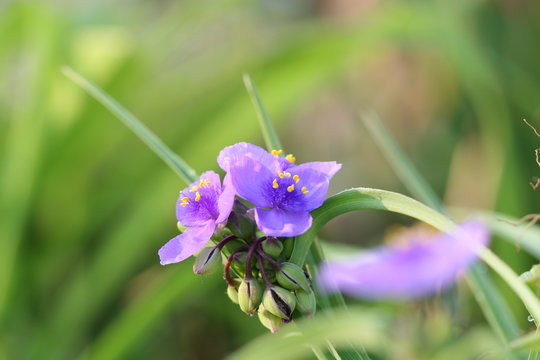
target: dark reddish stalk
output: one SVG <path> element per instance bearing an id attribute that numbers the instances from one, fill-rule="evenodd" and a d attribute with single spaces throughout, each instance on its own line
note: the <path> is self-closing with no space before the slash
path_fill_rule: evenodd
<path id="1" fill-rule="evenodd" d="M 264 268 L 264 264 L 262 258 L 263 257 L 257 256 L 257 259 L 261 276 L 265 285 L 265 287 L 269 288 L 272 287 L 272 283 L 270 281 Z"/>
<path id="2" fill-rule="evenodd" d="M 234 235 L 230 235 L 222 239 L 215 247 L 221 250 L 229 241 L 237 239 L 237 236 Z"/>
<path id="3" fill-rule="evenodd" d="M 280 264 L 267 254 L 259 247 L 256 250 L 258 254 L 259 255 L 265 259 L 275 270 L 279 270 L 281 268 L 281 264 Z"/>
<path id="4" fill-rule="evenodd" d="M 234 256 L 238 253 L 244 251 L 248 249 L 248 247 L 244 246 L 233 251 L 229 257 L 228 258 L 226 263 L 224 267 L 224 277 L 229 286 L 231 286 L 236 287 L 236 283 L 230 274 L 230 265 L 231 267 L 233 260 L 234 262 Z"/>
<path id="5" fill-rule="evenodd" d="M 246 265 L 245 278 L 250 280 L 253 276 L 251 268 L 252 268 L 252 262 L 253 256 L 256 250 L 260 243 L 266 239 L 268 237 L 262 237 L 255 240 L 249 249 L 246 259 Z"/>

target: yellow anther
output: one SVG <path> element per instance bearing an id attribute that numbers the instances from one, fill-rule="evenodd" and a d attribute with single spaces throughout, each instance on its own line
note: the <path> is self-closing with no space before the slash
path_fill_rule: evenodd
<path id="1" fill-rule="evenodd" d="M 307 187 L 303 187 L 302 186 L 301 191 L 303 194 L 307 194 L 309 191 L 305 188 Z"/>
<path id="2" fill-rule="evenodd" d="M 297 160 L 296 159 L 292 154 L 287 154 L 285 158 L 290 162 L 293 163 Z"/>
<path id="3" fill-rule="evenodd" d="M 287 172 L 284 172 L 284 176 L 289 177 L 291 177 L 291 173 Z"/>
<path id="4" fill-rule="evenodd" d="M 197 191 L 199 187 L 196 185 L 194 185 L 189 191 L 189 192 L 193 192 Z"/>
<path id="5" fill-rule="evenodd" d="M 189 198 L 188 197 L 184 197 L 180 200 L 185 203 L 189 201 Z"/>
<path id="6" fill-rule="evenodd" d="M 185 203 L 181 203 L 180 206 L 185 207 L 189 205 L 187 202 L 183 202 Z"/>
<path id="7" fill-rule="evenodd" d="M 280 178 L 284 178 L 285 176 L 285 174 L 283 172 L 279 171 L 278 170 L 278 175 Z"/>
<path id="8" fill-rule="evenodd" d="M 273 150 L 272 149 L 271 154 L 275 156 L 279 156 L 283 151 L 284 150 Z"/>
<path id="9" fill-rule="evenodd" d="M 199 187 L 203 188 L 205 185 L 209 185 L 210 183 L 210 181 L 206 179 L 202 180 L 201 180 L 199 184 Z"/>
<path id="10" fill-rule="evenodd" d="M 193 200 L 197 201 L 200 201 L 201 197 L 200 193 L 197 191 L 195 195 L 195 199 Z"/>
<path id="11" fill-rule="evenodd" d="M 277 189 L 279 185 L 278 186 L 277 179 L 274 179 L 272 183 L 272 187 L 275 189 Z"/>
<path id="12" fill-rule="evenodd" d="M 290 192 L 294 191 L 294 184 L 290 185 L 288 188 L 287 186 L 287 191 Z"/>
<path id="13" fill-rule="evenodd" d="M 298 183 L 300 180 L 300 179 L 298 175 L 294 175 L 293 178 L 293 180 L 296 182 L 294 183 Z"/>

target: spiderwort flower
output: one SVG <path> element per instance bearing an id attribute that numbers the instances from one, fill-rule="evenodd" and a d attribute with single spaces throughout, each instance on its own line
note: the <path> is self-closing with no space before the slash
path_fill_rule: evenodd
<path id="1" fill-rule="evenodd" d="M 449 233 L 438 233 L 434 236 L 426 236 L 426 233 L 409 232 L 399 239 L 399 244 L 392 246 L 383 246 L 346 261 L 342 262 L 328 262 L 321 267 L 318 282 L 322 289 L 331 292 L 338 290 L 353 296 L 375 299 L 414 299 L 430 295 L 450 286 L 456 281 L 459 273 L 476 260 L 476 251 L 479 247 L 487 244 L 489 239 L 488 231 L 482 224 L 474 222 L 467 222 L 455 228 Z"/>
<path id="2" fill-rule="evenodd" d="M 160 263 L 164 265 L 179 262 L 193 255 L 205 245 L 217 229 L 218 230 L 226 223 L 234 202 L 235 192 L 226 176 L 222 187 L 219 175 L 212 171 L 207 171 L 200 176 L 200 181 L 194 182 L 187 188 L 181 191 L 176 208 L 177 220 L 187 228 L 184 232 L 167 242 L 159 251 Z"/>
<path id="3" fill-rule="evenodd" d="M 302 234 L 310 228 L 312 222 L 312 218 L 309 212 L 321 206 L 327 193 L 330 179 L 342 166 L 335 162 L 312 162 L 296 165 L 294 156 L 290 154 L 280 158 L 281 150 L 275 150 L 268 152 L 257 146 L 247 143 L 238 143 L 222 150 L 218 158 L 219 165 L 231 177 L 231 181 L 238 195 L 254 205 L 253 215 L 260 230 L 270 236 L 290 237 Z"/>

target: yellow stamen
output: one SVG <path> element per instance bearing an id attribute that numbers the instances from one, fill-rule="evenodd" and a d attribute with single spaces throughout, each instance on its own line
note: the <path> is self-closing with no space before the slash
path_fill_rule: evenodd
<path id="1" fill-rule="evenodd" d="M 181 203 L 180 206 L 185 207 L 189 205 L 186 201 L 185 203 Z"/>
<path id="2" fill-rule="evenodd" d="M 275 156 L 279 156 L 283 151 L 284 150 L 273 150 L 272 149 L 271 154 Z"/>
<path id="3" fill-rule="evenodd" d="M 180 200 L 185 203 L 189 201 L 189 198 L 188 197 L 184 197 Z"/>
<path id="4" fill-rule="evenodd" d="M 283 172 L 279 171 L 278 170 L 278 175 L 280 178 L 284 178 L 285 176 L 285 174 Z"/>
<path id="5" fill-rule="evenodd" d="M 293 178 L 293 180 L 296 182 L 294 183 L 298 183 L 300 180 L 300 179 L 298 175 L 294 175 Z"/>
<path id="6" fill-rule="evenodd" d="M 189 192 L 193 192 L 197 191 L 199 187 L 196 185 L 194 185 L 189 191 Z"/>
<path id="7" fill-rule="evenodd" d="M 206 179 L 202 180 L 201 180 L 199 184 L 199 187 L 203 188 L 205 185 L 209 185 L 210 183 L 210 181 Z"/>
<path id="8" fill-rule="evenodd" d="M 296 159 L 292 154 L 287 154 L 285 158 L 290 162 L 293 163 L 297 160 Z"/>
<path id="9" fill-rule="evenodd" d="M 274 179 L 272 183 L 272 187 L 275 189 L 277 189 L 279 185 L 278 186 L 277 179 Z"/>
<path id="10" fill-rule="evenodd" d="M 291 173 L 287 172 L 284 172 L 284 176 L 289 177 L 291 177 Z"/>
<path id="11" fill-rule="evenodd" d="M 302 186 L 301 191 L 303 194 L 307 194 L 309 191 L 305 188 L 307 187 L 303 187 Z"/>
<path id="12" fill-rule="evenodd" d="M 287 186 L 287 191 L 290 192 L 294 191 L 294 184 L 290 185 L 288 188 Z"/>
<path id="13" fill-rule="evenodd" d="M 200 193 L 198 191 L 196 192 L 195 201 L 199 202 L 197 201 L 200 201 L 201 197 Z"/>

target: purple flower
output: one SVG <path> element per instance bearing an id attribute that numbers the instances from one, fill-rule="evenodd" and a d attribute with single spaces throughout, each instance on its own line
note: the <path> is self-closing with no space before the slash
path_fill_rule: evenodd
<path id="1" fill-rule="evenodd" d="M 189 187 L 181 191 L 176 208 L 176 218 L 184 226 L 188 227 L 184 232 L 167 242 L 159 251 L 160 263 L 164 265 L 179 262 L 198 252 L 208 241 L 214 233 L 218 229 L 226 223 L 234 202 L 235 192 L 227 177 L 226 177 L 222 188 L 219 175 L 212 171 L 207 171 L 200 177 L 200 181 L 192 183 Z"/>
<path id="2" fill-rule="evenodd" d="M 343 262 L 328 262 L 321 267 L 318 281 L 321 288 L 329 292 L 340 291 L 353 296 L 375 299 L 413 299 L 431 295 L 452 285 L 457 279 L 459 273 L 473 263 L 476 258 L 476 250 L 489 242 L 488 230 L 482 224 L 474 222 L 467 222 L 455 228 L 449 233 L 438 233 L 430 236 L 425 233 L 409 232 L 398 238 L 398 243 L 393 246 L 383 246 Z"/>
<path id="3" fill-rule="evenodd" d="M 293 163 L 297 160 L 290 154 L 285 157 L 280 157 L 281 150 L 268 152 L 257 146 L 247 143 L 238 143 L 222 150 L 218 158 L 218 162 L 222 169 L 227 172 L 238 195 L 256 206 L 253 212 L 258 228 L 267 235 L 290 237 L 302 234 L 310 228 L 312 222 L 312 218 L 309 212 L 321 206 L 327 193 L 330 179 L 342 166 L 334 162 L 315 162 L 305 163 L 297 166 Z"/>

